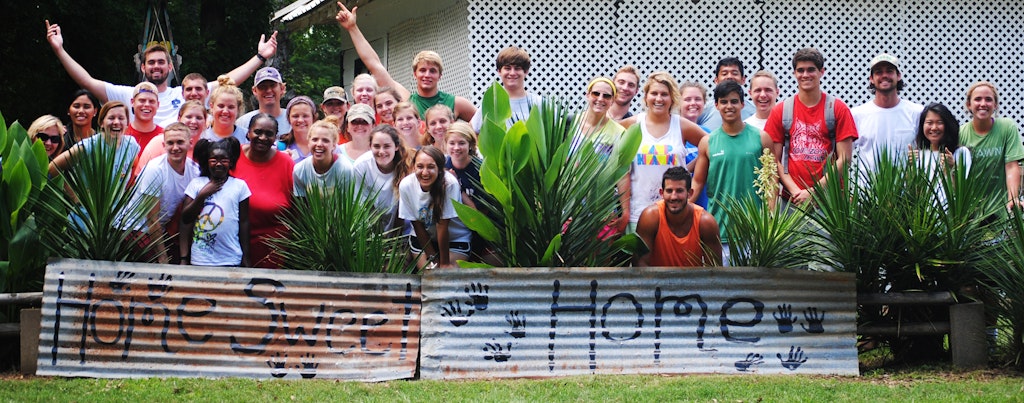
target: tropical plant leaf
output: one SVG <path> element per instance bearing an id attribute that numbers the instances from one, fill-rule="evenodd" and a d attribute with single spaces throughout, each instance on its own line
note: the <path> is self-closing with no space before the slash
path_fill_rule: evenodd
<path id="1" fill-rule="evenodd" d="M 543 266 L 551 266 L 552 260 L 558 251 L 561 247 L 562 239 L 562 234 L 556 234 L 551 240 L 548 245 L 548 246 L 540 260 L 540 264 Z"/>
<path id="2" fill-rule="evenodd" d="M 453 205 L 457 214 L 465 226 L 486 240 L 492 242 L 497 242 L 500 238 L 500 233 L 498 229 L 485 214 L 462 203 L 453 200 Z"/>
<path id="3" fill-rule="evenodd" d="M 510 99 L 507 92 L 502 88 L 500 82 L 496 81 L 485 91 L 482 101 L 482 109 L 484 120 L 488 120 L 499 124 L 503 127 L 505 121 L 511 118 L 512 114 L 510 103 Z"/>
<path id="4" fill-rule="evenodd" d="M 458 260 L 457 263 L 459 268 L 466 269 L 488 269 L 496 267 L 487 263 L 477 262 L 471 262 L 462 260 Z"/>

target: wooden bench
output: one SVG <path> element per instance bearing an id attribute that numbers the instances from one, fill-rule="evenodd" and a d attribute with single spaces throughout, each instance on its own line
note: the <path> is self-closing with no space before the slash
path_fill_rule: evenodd
<path id="1" fill-rule="evenodd" d="M 985 319 L 984 304 L 979 302 L 959 303 L 951 292 L 894 292 L 878 294 L 858 294 L 857 299 L 859 306 L 949 306 L 949 321 L 872 323 L 858 326 L 857 333 L 863 335 L 911 336 L 948 334 L 953 366 L 960 368 L 972 368 L 987 365 L 988 359 L 988 343 L 985 332 Z"/>

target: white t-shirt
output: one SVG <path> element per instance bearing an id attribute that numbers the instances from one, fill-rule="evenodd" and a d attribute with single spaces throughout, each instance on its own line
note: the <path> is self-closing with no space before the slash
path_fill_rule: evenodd
<path id="1" fill-rule="evenodd" d="M 160 202 L 159 220 L 162 225 L 166 225 L 184 199 L 185 189 L 192 180 L 199 176 L 199 165 L 191 159 L 186 158 L 183 174 L 178 174 L 167 161 L 167 155 L 165 154 L 151 160 L 140 173 L 137 185 L 142 194 L 159 198 Z"/>
<path id="2" fill-rule="evenodd" d="M 241 145 L 249 144 L 249 141 L 247 137 L 248 133 L 247 129 L 241 126 L 236 124 L 232 133 L 231 136 L 237 139 Z M 213 128 L 211 127 L 203 130 L 203 131 L 200 135 L 200 139 L 206 139 L 210 141 L 218 141 L 222 139 L 222 138 L 213 132 Z"/>
<path id="3" fill-rule="evenodd" d="M 367 152 L 357 158 L 353 166 L 353 177 L 357 180 L 361 181 L 364 191 L 370 194 L 377 192 L 375 207 L 382 211 L 391 211 L 396 204 L 396 198 L 392 189 L 392 185 L 394 177 L 394 172 L 384 174 L 379 168 L 371 152 Z M 340 154 L 339 159 L 345 158 L 345 154 Z"/>
<path id="4" fill-rule="evenodd" d="M 158 123 L 163 128 L 165 124 L 169 124 L 178 121 L 178 113 L 180 108 L 185 102 L 183 95 L 182 87 L 178 86 L 172 87 L 168 86 L 166 90 L 158 94 L 159 106 L 153 121 Z M 120 101 L 128 106 L 130 120 L 134 120 L 131 105 L 131 99 L 134 92 L 134 86 L 117 85 L 109 83 L 105 83 L 105 90 L 108 101 Z M 208 92 L 217 86 L 216 82 L 207 83 Z"/>
<path id="5" fill-rule="evenodd" d="M 230 176 L 221 189 L 206 200 L 195 223 L 192 236 L 191 257 L 191 264 L 205 266 L 236 266 L 241 264 L 242 251 L 238 235 L 239 229 L 239 204 L 250 197 L 251 193 L 245 181 Z M 197 177 L 189 183 L 185 190 L 185 194 L 194 199 L 200 190 L 211 180 L 207 177 Z"/>
<path id="6" fill-rule="evenodd" d="M 876 165 L 876 153 L 880 153 L 883 149 L 887 149 L 890 157 L 895 161 L 900 160 L 905 160 L 909 145 L 915 141 L 916 129 L 923 106 L 906 100 L 901 99 L 898 105 L 891 108 L 881 108 L 871 101 L 851 109 L 851 113 L 854 119 L 859 137 L 853 143 L 853 150 L 854 164 L 858 166 L 861 175 L 874 170 Z"/>
<path id="7" fill-rule="evenodd" d="M 512 125 L 521 120 L 526 120 L 529 116 L 531 110 L 534 105 L 540 105 L 543 99 L 538 95 L 527 93 L 526 97 L 510 99 L 510 104 L 512 115 L 506 122 L 506 129 L 510 128 Z M 475 131 L 479 133 L 482 126 L 482 108 L 478 108 L 470 122 Z"/>
<path id="8" fill-rule="evenodd" d="M 291 127 L 289 122 L 288 122 L 286 110 L 282 109 L 280 114 L 274 118 L 278 121 L 278 136 L 291 132 Z M 256 114 L 261 113 L 258 109 L 249 112 L 238 118 L 235 123 L 237 127 L 242 128 L 247 134 L 251 120 Z M 248 143 L 247 139 L 243 144 Z"/>
<path id="9" fill-rule="evenodd" d="M 672 113 L 668 131 L 661 138 L 656 138 L 647 131 L 646 124 L 646 113 L 637 114 L 636 122 L 642 134 L 642 141 L 633 160 L 630 176 L 631 185 L 630 214 L 630 223 L 637 223 L 643 210 L 662 198 L 659 193 L 663 174 L 670 168 L 676 166 L 685 166 L 685 159 L 687 152 L 681 132 L 680 116 Z"/>
<path id="10" fill-rule="evenodd" d="M 415 174 L 411 174 L 402 179 L 399 185 L 399 218 L 409 221 L 418 221 L 422 223 L 431 237 L 436 237 L 436 221 L 433 215 L 433 210 L 430 206 L 431 198 L 429 193 L 422 190 Z M 449 242 L 469 242 L 471 233 L 459 219 L 455 211 L 452 200 L 461 202 L 461 190 L 456 177 L 449 172 L 444 173 L 446 199 L 441 211 L 441 219 L 450 219 L 448 226 L 449 236 Z M 416 236 L 411 226 L 406 226 L 407 234 Z M 422 245 L 424 240 L 420 240 Z"/>
<path id="11" fill-rule="evenodd" d="M 752 115 L 744 120 L 744 124 L 745 123 L 758 128 L 763 131 L 767 121 L 767 118 L 763 119 L 757 117 L 756 115 Z"/>
<path id="12" fill-rule="evenodd" d="M 307 192 L 307 187 L 315 181 L 322 190 L 332 189 L 338 186 L 343 186 L 351 181 L 353 177 L 353 168 L 346 158 L 336 155 L 336 159 L 326 172 L 322 174 L 317 173 L 313 166 L 313 158 L 307 158 L 295 165 L 293 169 L 293 195 L 301 197 L 306 196 Z"/>

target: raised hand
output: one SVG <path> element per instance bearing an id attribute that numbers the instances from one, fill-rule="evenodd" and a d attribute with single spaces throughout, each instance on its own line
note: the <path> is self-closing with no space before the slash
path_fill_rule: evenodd
<path id="1" fill-rule="evenodd" d="M 47 20 L 45 20 L 46 27 L 47 31 L 47 40 L 50 44 L 51 47 L 55 50 L 59 49 L 63 47 L 63 38 L 61 32 L 61 28 L 56 24 L 52 24 Z"/>
<path id="2" fill-rule="evenodd" d="M 340 1 L 337 3 L 340 9 L 335 18 L 343 29 L 349 30 L 356 26 L 356 12 L 359 7 L 353 7 L 350 12 Z"/>
<path id="3" fill-rule="evenodd" d="M 257 46 L 257 53 L 263 57 L 268 59 L 272 57 L 276 54 L 277 46 L 277 39 L 276 39 L 278 32 L 275 30 L 268 40 L 265 35 L 261 35 L 260 39 Z"/>

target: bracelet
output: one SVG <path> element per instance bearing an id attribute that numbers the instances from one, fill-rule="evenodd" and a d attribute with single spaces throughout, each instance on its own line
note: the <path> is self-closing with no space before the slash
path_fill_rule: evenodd
<path id="1" fill-rule="evenodd" d="M 257 59 L 264 63 L 268 60 L 267 58 L 262 56 L 262 55 L 258 53 L 255 55 Z"/>
<path id="2" fill-rule="evenodd" d="M 184 255 L 180 256 L 181 261 L 182 260 L 186 260 L 186 259 L 190 260 L 191 255 Z"/>

